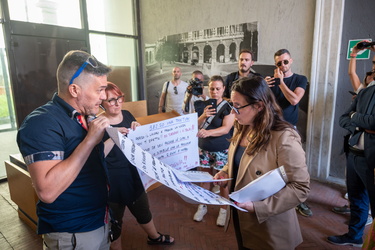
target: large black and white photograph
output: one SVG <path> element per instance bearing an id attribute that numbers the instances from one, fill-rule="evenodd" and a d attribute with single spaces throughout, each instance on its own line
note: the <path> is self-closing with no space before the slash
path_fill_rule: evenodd
<path id="1" fill-rule="evenodd" d="M 164 83 L 173 79 L 173 69 L 179 67 L 181 75 L 180 80 L 194 85 L 191 81 L 193 72 L 198 70 L 202 72 L 204 78 L 203 83 L 206 87 L 211 76 L 216 75 L 222 76 L 225 80 L 228 75 L 233 72 L 238 72 L 239 68 L 239 54 L 241 50 L 246 49 L 252 51 L 252 60 L 254 63 L 251 67 L 251 72 L 258 73 L 264 77 L 269 76 L 273 76 L 275 65 L 262 63 L 258 63 L 259 53 L 258 45 L 259 43 L 259 32 L 258 30 L 259 22 L 250 22 L 223 26 L 192 31 L 172 35 L 164 36 L 151 44 L 145 44 L 145 52 L 147 95 L 147 102 L 148 114 L 154 114 L 158 113 L 159 102 Z M 301 101 L 298 110 L 298 114 L 299 118 L 297 128 L 302 136 L 302 140 L 305 141 L 306 133 L 308 94 L 308 88 L 306 88 L 307 93 Z"/>
<path id="2" fill-rule="evenodd" d="M 252 51 L 253 55 L 253 61 L 257 61 L 258 51 L 258 22 L 236 24 L 218 27 L 192 31 L 184 33 L 161 37 L 159 40 L 152 44 L 145 44 L 145 52 L 147 92 L 148 113 L 153 114 L 157 113 L 159 99 L 164 82 L 172 79 L 172 71 L 174 67 L 179 67 L 182 73 L 181 80 L 188 82 L 192 74 L 195 70 L 199 70 L 203 73 L 206 85 L 209 78 L 214 75 L 220 75 L 224 77 L 230 73 L 238 70 L 238 60 L 239 52 L 243 49 L 248 49 Z"/>

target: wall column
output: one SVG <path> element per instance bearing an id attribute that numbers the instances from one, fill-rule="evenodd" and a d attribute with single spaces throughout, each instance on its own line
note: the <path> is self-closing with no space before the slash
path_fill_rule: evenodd
<path id="1" fill-rule="evenodd" d="M 339 63 L 343 19 L 344 13 L 344 5 L 345 1 L 339 0 L 316 0 L 316 7 L 312 61 L 310 89 L 306 149 L 307 163 L 311 177 L 317 179 L 325 180 L 329 179 L 330 164 L 333 132 L 336 92 L 338 83 Z"/>

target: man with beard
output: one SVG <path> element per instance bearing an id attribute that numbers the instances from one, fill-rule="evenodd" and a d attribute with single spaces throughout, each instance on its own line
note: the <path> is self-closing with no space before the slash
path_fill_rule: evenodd
<path id="1" fill-rule="evenodd" d="M 183 99 L 184 101 L 185 92 L 189 84 L 180 79 L 182 74 L 180 67 L 174 67 L 172 71 L 173 80 L 165 82 L 163 85 L 162 92 L 159 102 L 158 113 L 169 112 L 173 110 L 177 111 L 180 115 L 184 114 L 182 109 Z"/>
<path id="2" fill-rule="evenodd" d="M 307 79 L 305 76 L 293 73 L 291 67 L 293 60 L 291 57 L 290 52 L 286 49 L 280 49 L 274 54 L 274 58 L 276 67 L 273 77 L 267 76 L 265 79 L 275 96 L 279 105 L 282 108 L 283 112 L 284 119 L 290 123 L 296 128 L 297 123 L 298 119 L 298 109 L 300 101 L 304 95 L 307 84 Z M 305 203 L 301 203 L 300 205 L 295 208 L 303 215 L 307 217 L 312 215 L 312 211 L 310 209 Z"/>
<path id="3" fill-rule="evenodd" d="M 233 84 L 233 82 L 239 79 L 244 77 L 248 77 L 250 78 L 256 76 L 261 76 L 261 75 L 257 73 L 251 72 L 251 67 L 254 63 L 252 59 L 253 58 L 253 54 L 250 50 L 246 49 L 244 49 L 240 51 L 238 64 L 239 70 L 240 71 L 230 73 L 226 78 L 225 84 L 225 88 L 224 97 L 230 99 L 231 88 Z"/>

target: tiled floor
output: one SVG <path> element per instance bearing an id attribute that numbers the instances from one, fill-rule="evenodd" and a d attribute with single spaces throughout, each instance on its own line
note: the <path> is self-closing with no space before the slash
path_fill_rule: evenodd
<path id="1" fill-rule="evenodd" d="M 153 213 L 155 223 L 159 232 L 171 234 L 176 239 L 176 243 L 171 246 L 149 246 L 146 242 L 147 237 L 141 229 L 139 225 L 127 211 L 125 217 L 123 245 L 123 249 L 176 249 L 180 250 L 197 249 L 237 249 L 233 227 L 229 228 L 228 232 L 224 232 L 223 229 L 215 225 L 218 210 L 218 206 L 209 206 L 209 211 L 202 222 L 193 222 L 192 217 L 196 210 L 197 205 L 184 202 L 175 192 L 163 186 L 149 192 L 150 205 Z M 347 228 L 348 215 L 341 215 L 331 212 L 332 206 L 341 206 L 348 203 L 343 197 L 345 190 L 340 186 L 312 181 L 311 186 L 311 192 L 307 202 L 313 212 L 313 216 L 308 218 L 298 215 L 304 240 L 304 242 L 296 249 L 356 249 L 352 247 L 343 247 L 332 245 L 326 241 L 326 237 L 330 235 L 342 234 L 346 232 Z M 41 249 L 42 244 L 40 238 L 21 221 L 17 217 L 16 207 L 10 200 L 9 193 L 7 189 L 7 181 L 0 184 L 0 249 Z"/>

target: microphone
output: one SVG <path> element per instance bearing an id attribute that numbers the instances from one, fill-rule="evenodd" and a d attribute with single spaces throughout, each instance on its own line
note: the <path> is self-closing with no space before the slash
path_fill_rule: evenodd
<path id="1" fill-rule="evenodd" d="M 88 124 L 93 121 L 93 120 L 97 118 L 97 116 L 90 114 L 92 115 L 88 115 L 87 118 L 87 122 Z"/>

